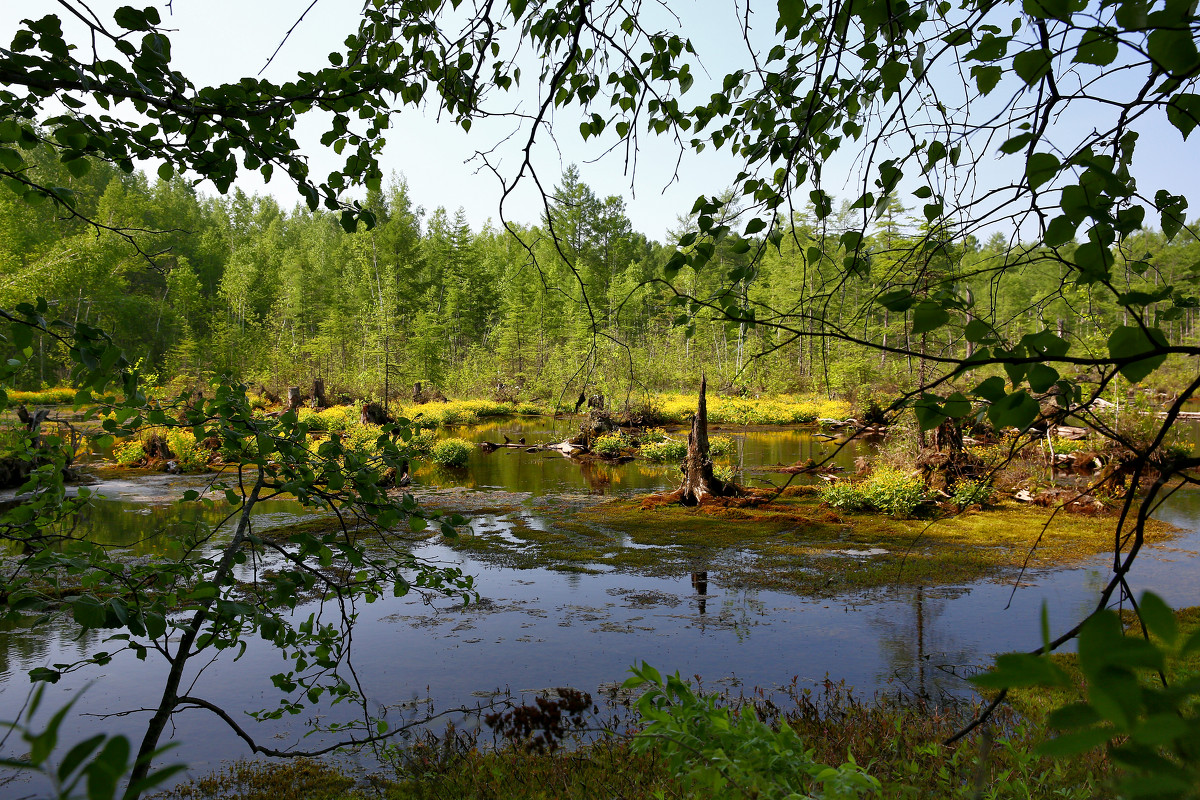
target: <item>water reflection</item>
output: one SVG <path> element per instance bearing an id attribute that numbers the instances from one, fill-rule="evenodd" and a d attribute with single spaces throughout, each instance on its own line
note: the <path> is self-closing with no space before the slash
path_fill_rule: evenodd
<path id="1" fill-rule="evenodd" d="M 860 693 L 900 687 L 936 698 L 970 691 L 960 676 L 987 661 L 992 653 L 1036 645 L 1038 612 L 1047 602 L 1053 630 L 1060 633 L 1089 609 L 1108 574 L 1105 557 L 1077 569 L 1029 576 L 1015 595 L 1010 584 L 982 582 L 954 588 L 897 589 L 817 600 L 729 585 L 700 558 L 691 564 L 687 581 L 634 574 L 499 568 L 431 542 L 420 546 L 419 555 L 460 566 L 475 578 L 485 602 L 464 609 L 445 602 L 431 608 L 415 597 L 385 598 L 360 609 L 353 666 L 373 701 L 386 708 L 414 708 L 413 697 L 442 709 L 500 687 L 518 693 L 568 684 L 589 691 L 624 678 L 628 666 L 642 661 L 714 682 L 729 675 L 750 686 L 775 687 L 792 677 L 815 684 L 828 674 L 856 686 Z M 490 454 L 475 451 L 466 470 L 420 470 L 416 483 L 537 495 L 627 494 L 676 487 L 678 469 L 639 461 L 621 465 L 575 463 L 557 454 L 504 448 Z M 107 483 L 100 489 L 115 499 L 98 503 L 80 519 L 81 529 L 103 542 L 142 554 L 165 554 L 216 525 L 230 508 L 219 500 L 211 507 L 165 502 L 204 481 L 147 476 L 144 480 Z M 32 630 L 20 626 L 0 632 L 0 719 L 13 719 L 25 697 L 29 668 L 73 661 L 96 649 L 110 649 L 98 631 L 79 637 L 72 625 L 51 625 Z M 1200 492 L 1181 492 L 1162 510 L 1161 517 L 1191 532 L 1165 546 L 1148 547 L 1134 572 L 1135 590 L 1152 586 L 1174 605 L 1200 604 L 1197 569 L 1200 564 Z M 107 667 L 65 676 L 45 705 L 55 709 L 95 677 L 104 687 L 83 696 L 77 711 L 108 715 L 140 706 L 145 686 L 161 685 L 163 664 L 120 656 Z M 268 676 L 282 669 L 276 650 L 254 639 L 238 663 L 218 661 L 193 677 L 198 694 L 238 710 L 270 706 L 277 700 Z M 736 439 L 734 463 L 752 477 L 756 468 L 823 457 L 833 446 L 802 431 L 725 431 Z M 246 752 L 239 741 L 209 715 L 191 712 L 175 718 L 175 737 L 187 744 L 186 759 L 200 770 Z M 453 433 L 475 440 L 559 441 L 570 430 L 570 421 L 507 420 Z M 99 731 L 133 733 L 145 717 L 80 717 L 73 739 Z M 253 726 L 256 737 L 296 741 L 307 732 L 303 717 Z M 285 524 L 299 517 L 293 504 L 272 500 L 258 524 Z M 477 515 L 475 527 L 506 535 L 518 514 Z M 317 708 L 311 714 L 326 723 L 348 719 L 354 710 L 343 705 Z M 549 525 L 532 504 L 518 515 L 527 528 L 544 532 Z M 320 609 L 314 602 L 296 609 L 298 620 Z M 855 448 L 846 448 L 837 458 L 851 467 Z M 302 745 L 317 747 L 319 734 Z"/>

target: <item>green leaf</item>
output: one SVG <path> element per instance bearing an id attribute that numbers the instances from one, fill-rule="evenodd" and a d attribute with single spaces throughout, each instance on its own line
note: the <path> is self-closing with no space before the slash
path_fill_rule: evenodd
<path id="1" fill-rule="evenodd" d="M 1168 343 L 1162 332 L 1156 328 L 1143 329 L 1135 326 L 1119 326 L 1110 335 L 1107 342 L 1110 356 L 1114 360 L 1131 358 L 1159 347 L 1167 347 Z M 1119 367 L 1121 375 L 1132 383 L 1139 382 L 1159 367 L 1166 359 L 1165 353 L 1146 358 L 1132 361 Z"/>
<path id="2" fill-rule="evenodd" d="M 935 330 L 950 321 L 950 314 L 937 302 L 930 300 L 923 300 L 916 305 L 913 312 L 912 334 L 920 334 Z"/>
<path id="3" fill-rule="evenodd" d="M 104 627 L 107 615 L 104 607 L 96 597 L 85 595 L 75 600 L 71 605 L 74 620 L 83 628 L 99 628 Z"/>
<path id="4" fill-rule="evenodd" d="M 1105 728 L 1091 728 L 1084 730 L 1066 734 L 1047 741 L 1037 747 L 1035 752 L 1041 755 L 1064 757 L 1083 753 L 1105 744 L 1111 739 L 1114 734 L 1112 730 Z"/>
<path id="5" fill-rule="evenodd" d="M 897 289 L 885 293 L 877 298 L 877 302 L 889 310 L 896 312 L 902 312 L 906 311 L 916 303 L 916 299 L 910 290 L 906 289 Z"/>
<path id="6" fill-rule="evenodd" d="M 995 87 L 1003 75 L 1003 71 L 1001 67 L 993 65 L 976 65 L 971 68 L 970 74 L 975 78 L 977 86 L 981 94 L 986 95 L 990 93 Z"/>
<path id="7" fill-rule="evenodd" d="M 921 430 L 930 430 L 937 427 L 948 418 L 940 406 L 940 397 L 926 393 L 921 396 L 913 405 L 913 410 Z"/>
<path id="8" fill-rule="evenodd" d="M 1051 220 L 1047 227 L 1043 240 L 1044 244 L 1049 247 L 1058 247 L 1074 241 L 1077 224 L 1065 216 L 1058 216 Z"/>
<path id="9" fill-rule="evenodd" d="M 1200 122 L 1200 95 L 1183 93 L 1173 97 L 1166 108 L 1167 120 L 1178 129 L 1185 140 Z"/>
<path id="10" fill-rule="evenodd" d="M 1012 427 L 1024 431 L 1036 418 L 1040 410 L 1040 404 L 1024 390 L 1018 390 L 991 404 L 988 411 L 988 418 L 998 427 Z"/>
<path id="11" fill-rule="evenodd" d="M 978 343 L 986 340 L 992 336 L 992 329 L 990 325 L 978 319 L 971 319 L 964 328 L 964 334 L 967 341 L 974 343 Z"/>
<path id="12" fill-rule="evenodd" d="M 1049 19 L 1068 20 L 1071 15 L 1071 0 L 1023 0 L 1022 6 L 1026 14 L 1035 19 Z"/>
<path id="13" fill-rule="evenodd" d="M 1176 75 L 1189 74 L 1200 62 L 1200 56 L 1190 26 L 1185 24 L 1168 28 L 1161 27 L 1151 32 L 1147 40 L 1147 51 L 1152 61 L 1166 72 Z"/>
<path id="14" fill-rule="evenodd" d="M 1160 638 L 1169 647 L 1173 647 L 1178 640 L 1179 630 L 1175 615 L 1169 606 L 1157 595 L 1151 592 L 1146 592 L 1142 595 L 1138 610 L 1141 618 L 1150 633 Z"/>
<path id="15" fill-rule="evenodd" d="M 1013 68 L 1028 86 L 1032 86 L 1049 74 L 1051 65 L 1051 53 L 1044 49 L 1022 51 L 1013 58 Z"/>
<path id="16" fill-rule="evenodd" d="M 1031 190 L 1035 190 L 1049 181 L 1057 174 L 1061 166 L 1059 159 L 1052 154 L 1043 152 L 1035 152 L 1029 156 L 1026 166 L 1026 174 Z"/>
<path id="17" fill-rule="evenodd" d="M 1114 61 L 1118 54 L 1118 43 L 1115 30 L 1106 27 L 1089 29 L 1084 33 L 1072 62 L 1106 66 Z"/>
<path id="18" fill-rule="evenodd" d="M 1045 392 L 1059 380 L 1059 373 L 1055 369 L 1044 364 L 1034 364 L 1029 369 L 1027 373 L 1027 380 L 1032 391 L 1039 393 Z"/>
<path id="19" fill-rule="evenodd" d="M 754 218 L 749 221 L 746 226 L 744 235 L 750 236 L 764 230 L 767 226 L 766 221 L 760 218 Z"/>

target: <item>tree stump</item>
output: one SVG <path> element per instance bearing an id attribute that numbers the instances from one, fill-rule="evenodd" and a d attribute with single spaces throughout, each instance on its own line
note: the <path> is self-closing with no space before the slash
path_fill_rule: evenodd
<path id="1" fill-rule="evenodd" d="M 289 387 L 287 391 L 287 404 L 286 411 L 292 411 L 297 410 L 300 406 L 302 402 L 301 393 L 299 387 Z"/>
<path id="2" fill-rule="evenodd" d="M 312 404 L 315 409 L 321 409 L 328 406 L 325 395 L 325 387 L 323 379 L 317 378 L 313 381 L 312 394 Z"/>
<path id="3" fill-rule="evenodd" d="M 680 501 L 686 505 L 698 505 L 706 494 L 721 497 L 737 496 L 738 490 L 737 485 L 725 483 L 714 475 L 707 430 L 706 379 L 702 377 L 696 414 L 693 418 L 688 440 L 688 450 L 682 468 L 685 476 L 680 491 Z"/>
<path id="4" fill-rule="evenodd" d="M 377 403 L 365 403 L 362 408 L 360 415 L 360 422 L 365 425 L 381 425 L 390 422 L 390 418 L 385 412 L 381 404 Z"/>

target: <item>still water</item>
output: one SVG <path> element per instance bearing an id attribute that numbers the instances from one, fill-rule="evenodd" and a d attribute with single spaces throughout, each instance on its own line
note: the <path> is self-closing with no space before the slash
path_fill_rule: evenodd
<path id="1" fill-rule="evenodd" d="M 812 686 L 828 677 L 854 685 L 859 696 L 882 690 L 961 696 L 969 692 L 963 679 L 998 652 L 1037 644 L 1039 611 L 1045 602 L 1057 632 L 1086 614 L 1107 577 L 1107 558 L 1066 570 L 1027 576 L 1021 586 L 985 581 L 949 587 L 885 590 L 821 599 L 723 585 L 717 572 L 670 580 L 622 573 L 582 574 L 539 568 L 520 570 L 493 567 L 434 542 L 416 548 L 422 558 L 459 565 L 475 578 L 483 601 L 465 608 L 443 601 L 430 605 L 413 596 L 358 606 L 352 663 L 375 712 L 395 725 L 426 712 L 483 702 L 497 692 L 532 693 L 563 685 L 593 692 L 622 682 L 630 665 L 644 660 L 661 669 L 701 677 L 708 688 L 771 689 L 793 681 Z M 553 453 L 506 449 L 489 454 L 474 452 L 465 471 L 424 468 L 415 475 L 419 493 L 437 488 L 578 502 L 584 494 L 634 494 L 677 486 L 677 468 L 635 462 L 621 466 L 581 465 Z M 277 651 L 253 643 L 236 663 L 225 657 L 187 676 L 192 692 L 228 708 L 268 747 L 307 750 L 321 746 L 320 734 L 303 738 L 312 724 L 353 719 L 354 708 L 322 706 L 277 722 L 257 723 L 239 712 L 273 707 L 279 698 L 268 677 L 286 666 Z M 105 482 L 95 488 L 109 499 L 97 502 L 80 523 L 102 540 L 141 553 L 170 547 L 171 538 L 153 534 L 196 523 L 199 511 L 170 502 L 184 490 L 204 487 L 203 477 L 149 476 Z M 165 670 L 160 662 L 119 656 L 106 666 L 68 675 L 48 692 L 43 708 L 50 712 L 82 693 L 68 738 L 75 741 L 97 731 L 140 734 L 147 714 L 110 715 L 155 704 Z M 1159 515 L 1185 531 L 1178 538 L 1144 552 L 1134 573 L 1135 591 L 1151 586 L 1175 606 L 1200 604 L 1200 492 L 1179 492 Z M 0 632 L 0 719 L 16 718 L 28 694 L 27 671 L 109 648 L 97 632 L 81 637 L 69 626 Z M 796 430 L 717 432 L 735 435 L 736 451 L 728 462 L 743 469 L 744 482 L 779 481 L 781 476 L 755 468 L 823 457 L 838 444 Z M 169 733 L 182 745 L 171 755 L 202 775 L 225 760 L 248 756 L 247 747 L 208 712 L 196 710 L 177 714 Z M 561 441 L 571 423 L 540 420 L 506 420 L 451 432 L 476 441 L 526 438 L 527 443 Z M 502 530 L 518 516 L 528 525 L 545 524 L 528 504 L 513 512 L 478 516 L 471 523 L 479 529 Z M 288 502 L 263 504 L 261 523 L 284 526 L 300 517 Z M 0 787 L 0 797 L 22 797 L 32 788 L 18 782 Z M 836 461 L 848 466 L 856 455 L 854 444 L 839 451 Z M 312 604 L 297 611 L 304 616 L 317 610 Z"/>

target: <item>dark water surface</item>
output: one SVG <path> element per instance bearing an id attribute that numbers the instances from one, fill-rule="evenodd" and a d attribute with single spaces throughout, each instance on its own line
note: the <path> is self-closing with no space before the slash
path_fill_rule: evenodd
<path id="1" fill-rule="evenodd" d="M 702 676 L 708 688 L 775 688 L 797 679 L 802 686 L 842 678 L 863 695 L 881 689 L 960 695 L 969 692 L 962 677 L 987 663 L 993 653 L 1037 644 L 1039 609 L 1046 603 L 1055 632 L 1066 629 L 1090 609 L 1107 578 L 1110 556 L 1070 569 L 1028 576 L 1014 594 L 1012 584 L 984 581 L 951 587 L 885 590 L 819 600 L 721 585 L 718 575 L 672 580 L 617 573 L 581 574 L 544 569 L 513 570 L 493 567 L 437 544 L 423 544 L 416 551 L 425 558 L 460 565 L 476 578 L 483 602 L 463 609 L 443 600 L 431 606 L 412 596 L 359 606 L 352 665 L 372 701 L 371 709 L 395 724 L 427 710 L 481 702 L 499 690 L 522 694 L 565 685 L 592 692 L 622 682 L 630 665 L 644 660 L 664 670 Z M 534 495 L 632 494 L 675 486 L 678 469 L 635 462 L 624 466 L 580 465 L 555 454 L 502 450 L 489 454 L 474 452 L 466 471 L 421 470 L 417 483 Z M 324 741 L 316 735 L 301 739 L 311 723 L 349 719 L 352 707 L 320 707 L 278 722 L 256 723 L 240 712 L 274 706 L 278 698 L 268 676 L 285 668 L 279 653 L 254 642 L 237 663 L 226 657 L 190 676 L 195 693 L 228 708 L 269 747 L 311 749 Z M 143 553 L 165 546 L 151 532 L 195 521 L 196 510 L 169 502 L 187 488 L 204 486 L 204 478 L 154 475 L 95 486 L 111 500 L 98 502 L 82 522 L 99 538 Z M 1200 492 L 1177 492 L 1159 516 L 1184 530 L 1178 538 L 1144 552 L 1133 575 L 1135 590 L 1152 587 L 1176 606 L 1200 604 Z M 151 657 L 147 662 L 120 656 L 107 666 L 69 675 L 48 690 L 42 717 L 84 691 L 74 711 L 99 716 L 156 704 L 165 666 Z M 27 671 L 103 649 L 101 635 L 63 626 L 0 632 L 0 719 L 16 718 L 29 691 Z M 202 774 L 225 760 L 249 755 L 246 746 L 207 711 L 189 711 L 176 715 L 171 733 L 182 745 L 172 755 Z M 739 432 L 733 463 L 747 468 L 746 478 L 779 479 L 748 468 L 823 456 L 836 445 L 803 431 Z M 526 438 L 528 443 L 562 440 L 571 423 L 540 420 L 505 420 L 453 433 L 476 441 Z M 98 730 L 140 736 L 147 714 L 76 717 L 67 737 L 73 741 Z M 283 526 L 299 517 L 290 503 L 264 505 L 264 521 Z M 482 515 L 471 522 L 478 528 L 502 529 L 512 521 L 508 515 Z M 0 786 L 0 797 L 23 797 L 29 785 Z M 528 525 L 547 524 L 526 507 L 518 512 Z M 846 465 L 856 456 L 852 445 L 837 456 Z M 10 740 L 5 750 L 18 751 L 20 743 Z"/>

